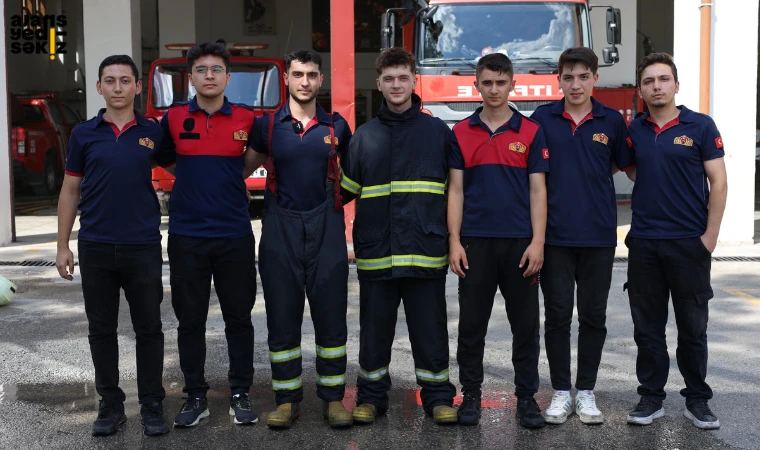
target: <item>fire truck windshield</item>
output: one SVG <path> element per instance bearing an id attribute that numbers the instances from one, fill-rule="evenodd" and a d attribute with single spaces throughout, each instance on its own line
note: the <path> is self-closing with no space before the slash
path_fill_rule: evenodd
<path id="1" fill-rule="evenodd" d="M 280 85 L 281 75 L 277 66 L 273 64 L 263 63 L 245 63 L 233 61 L 230 66 L 231 75 L 229 83 L 225 90 L 225 94 L 229 101 L 235 103 L 242 103 L 257 108 L 268 108 L 277 107 L 280 101 Z M 173 103 L 191 100 L 197 93 L 190 83 L 188 77 L 188 67 L 184 64 L 166 64 L 156 66 L 152 78 L 152 96 L 151 100 L 153 107 L 162 109 L 167 108 Z"/>
<path id="2" fill-rule="evenodd" d="M 450 4 L 439 3 L 434 15 L 424 23 L 420 24 L 417 32 L 420 67 L 470 67 L 481 57 L 489 53 L 500 52 L 508 55 L 517 66 L 526 66 L 540 70 L 555 68 L 560 54 L 569 47 L 590 46 L 588 18 L 585 4 L 574 2 L 503 2 L 454 3 Z"/>

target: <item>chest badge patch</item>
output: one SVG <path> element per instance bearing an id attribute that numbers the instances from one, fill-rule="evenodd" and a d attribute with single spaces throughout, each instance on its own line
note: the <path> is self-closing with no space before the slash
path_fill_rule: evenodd
<path id="1" fill-rule="evenodd" d="M 233 133 L 233 139 L 237 141 L 247 141 L 248 139 L 248 134 L 246 131 L 242 130 L 238 130 Z"/>
<path id="2" fill-rule="evenodd" d="M 682 145 L 690 147 L 694 146 L 693 145 L 693 139 L 692 139 L 685 135 L 681 135 L 683 136 L 677 137 L 674 140 L 674 144 L 678 145 Z"/>
<path id="3" fill-rule="evenodd" d="M 607 135 L 603 133 L 597 133 L 592 136 L 593 141 L 598 142 L 605 145 L 608 145 L 609 139 Z"/>
<path id="4" fill-rule="evenodd" d="M 140 138 L 138 142 L 139 144 L 140 145 L 148 148 L 152 150 L 154 149 L 154 142 L 150 139 L 146 137 L 142 138 Z"/>
<path id="5" fill-rule="evenodd" d="M 509 150 L 514 151 L 520 153 L 524 153 L 527 151 L 527 147 L 522 143 L 518 141 L 519 142 L 514 142 L 509 144 Z"/>
<path id="6" fill-rule="evenodd" d="M 325 136 L 323 140 L 325 144 L 330 144 L 330 136 L 328 135 L 326 136 Z M 338 136 L 334 137 L 334 144 L 337 146 L 339 142 L 337 137 Z"/>

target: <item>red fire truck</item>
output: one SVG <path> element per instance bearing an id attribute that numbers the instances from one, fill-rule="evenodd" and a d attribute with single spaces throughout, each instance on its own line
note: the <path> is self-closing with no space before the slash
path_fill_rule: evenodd
<path id="1" fill-rule="evenodd" d="M 231 54 L 230 81 L 225 91 L 226 96 L 230 102 L 246 104 L 253 108 L 257 116 L 261 116 L 265 112 L 273 112 L 284 106 L 287 96 L 283 75 L 285 71 L 284 60 L 276 58 L 254 57 L 253 51 L 267 48 L 269 44 L 226 43 Z M 182 51 L 182 57 L 162 58 L 153 62 L 150 69 L 148 81 L 148 99 L 146 115 L 160 120 L 172 103 L 186 101 L 192 99 L 196 93 L 189 80 L 189 69 L 185 58 L 187 50 L 196 44 L 166 44 L 167 50 Z M 155 168 L 153 172 L 153 182 L 164 214 L 168 213 L 168 201 L 174 182 L 174 177 L 162 168 Z M 266 177 L 266 170 L 261 166 L 245 181 L 253 201 L 263 201 Z"/>
<path id="2" fill-rule="evenodd" d="M 540 105 L 562 98 L 557 81 L 558 58 L 565 49 L 577 46 L 592 47 L 590 11 L 594 6 L 582 0 L 406 0 L 403 8 L 390 8 L 382 17 L 382 47 L 401 45 L 416 55 L 418 79 L 416 93 L 422 98 L 425 109 L 451 126 L 471 114 L 483 102 L 473 85 L 475 68 L 478 58 L 490 53 L 499 52 L 508 55 L 514 64 L 516 86 L 510 98 L 514 106 L 524 114 L 529 115 Z M 594 95 L 601 101 L 622 112 L 629 122 L 640 106 L 633 88 L 599 88 Z M 607 6 L 607 40 L 611 46 L 603 49 L 604 68 L 619 62 L 617 45 L 621 43 L 621 18 L 619 9 Z"/>

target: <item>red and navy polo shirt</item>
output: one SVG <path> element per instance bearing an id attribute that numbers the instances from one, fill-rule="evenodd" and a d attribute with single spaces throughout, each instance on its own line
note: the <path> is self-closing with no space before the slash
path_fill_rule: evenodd
<path id="1" fill-rule="evenodd" d="M 612 247 L 617 246 L 617 212 L 615 188 L 611 172 L 612 164 L 624 171 L 634 166 L 634 153 L 628 142 L 628 130 L 622 115 L 616 110 L 609 108 L 592 98 L 592 111 L 577 124 L 564 108 L 564 99 L 537 108 L 531 117 L 539 123 L 543 129 L 551 156 L 547 185 L 548 218 L 545 244 L 563 246 Z"/>
<path id="2" fill-rule="evenodd" d="M 72 130 L 65 169 L 67 175 L 83 178 L 81 185 L 79 240 L 110 244 L 152 244 L 160 242 L 160 210 L 152 182 L 151 164 L 155 153 L 162 143 L 163 133 L 161 126 L 135 111 L 135 120 L 127 124 L 121 129 L 103 119 L 106 109 L 101 109 L 96 117 L 80 124 Z"/>
<path id="3" fill-rule="evenodd" d="M 206 238 L 235 238 L 252 234 L 248 205 L 247 190 L 243 177 L 245 151 L 253 124 L 254 112 L 247 105 L 229 103 L 225 96 L 223 107 L 210 115 L 200 108 L 195 99 L 172 105 L 163 117 L 161 123 L 165 134 L 164 143 L 156 158 L 159 164 L 165 165 L 176 160 L 175 177 L 169 208 L 170 212 L 169 234 Z"/>
<path id="4" fill-rule="evenodd" d="M 318 103 L 315 117 L 310 121 L 301 133 L 295 131 L 293 125 L 294 121 L 287 101 L 285 105 L 275 113 L 272 142 L 277 183 L 277 205 L 282 208 L 297 211 L 309 211 L 324 203 L 327 198 L 326 184 L 328 161 L 328 156 L 331 151 L 329 127 L 332 121 L 334 128 L 334 135 L 337 140 L 335 150 L 342 154 L 348 147 L 352 134 L 347 122 L 337 113 L 330 115 Z M 250 145 L 256 152 L 268 154 L 268 137 L 269 115 L 265 115 L 256 119 L 251 136 Z M 269 205 L 272 200 L 269 189 L 265 193 L 265 204 Z"/>
<path id="5" fill-rule="evenodd" d="M 629 234 L 632 237 L 650 239 L 679 239 L 703 236 L 707 226 L 709 186 L 703 162 L 724 156 L 723 142 L 715 123 L 709 116 L 692 111 L 681 105 L 679 116 L 661 128 L 656 125 L 647 113 L 635 118 L 628 128 L 635 154 L 636 178 L 632 196 L 632 222 Z"/>
<path id="6" fill-rule="evenodd" d="M 454 126 L 448 159 L 450 168 L 464 171 L 464 207 L 461 237 L 531 238 L 533 234 L 530 216 L 530 195 L 529 174 L 549 171 L 549 152 L 546 146 L 543 132 L 539 124 L 514 110 L 512 118 L 493 133 L 480 118 L 481 106 L 472 115 Z"/>

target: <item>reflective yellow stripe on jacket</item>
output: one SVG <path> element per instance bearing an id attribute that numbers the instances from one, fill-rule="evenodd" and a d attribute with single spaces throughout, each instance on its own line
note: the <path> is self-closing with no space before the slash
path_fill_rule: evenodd
<path id="1" fill-rule="evenodd" d="M 436 269 L 444 267 L 448 264 L 448 255 L 437 257 L 431 257 L 420 255 L 393 255 L 387 257 L 372 259 L 359 259 L 358 257 L 356 261 L 358 270 L 378 270 L 387 269 L 392 267 L 411 266 Z"/>
<path id="2" fill-rule="evenodd" d="M 371 198 L 391 195 L 393 193 L 424 193 L 444 195 L 446 190 L 446 183 L 422 181 L 392 181 L 391 183 L 379 185 L 367 186 L 361 188 L 361 194 L 360 198 Z"/>

